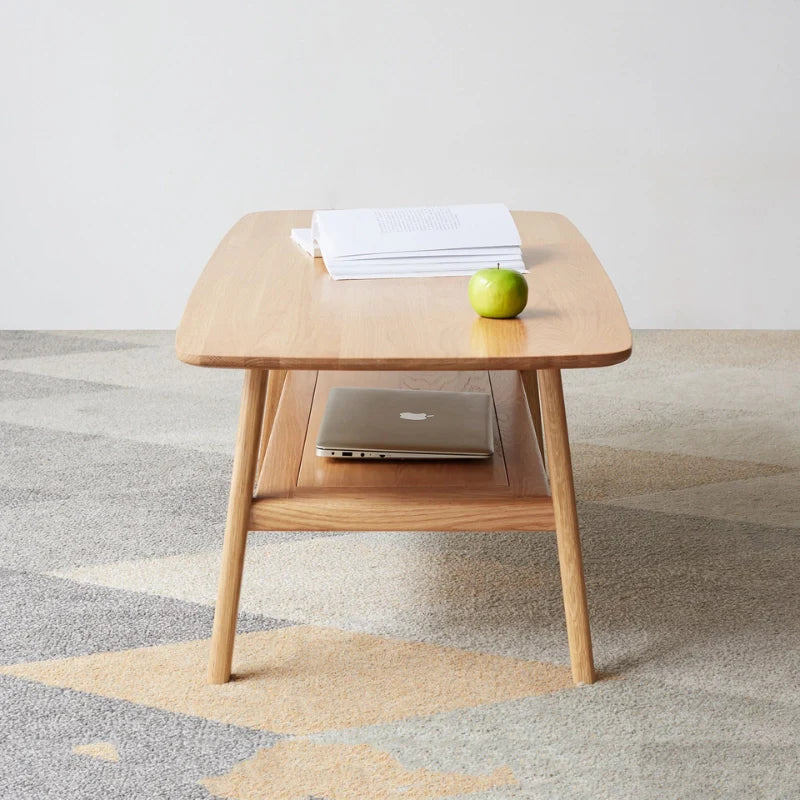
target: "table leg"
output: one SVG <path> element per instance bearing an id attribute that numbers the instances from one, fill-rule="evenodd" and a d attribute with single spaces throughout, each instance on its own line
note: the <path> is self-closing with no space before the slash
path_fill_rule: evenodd
<path id="1" fill-rule="evenodd" d="M 520 375 L 524 388 L 534 428 L 537 438 L 543 461 L 546 465 L 541 412 L 537 371 L 532 370 L 528 371 L 521 371 Z"/>
<path id="2" fill-rule="evenodd" d="M 270 435 L 287 373 L 287 370 L 270 370 L 267 383 L 266 394 L 261 431 L 257 468 L 257 474 L 261 472 Z"/>
<path id="3" fill-rule="evenodd" d="M 209 683 L 218 684 L 228 682 L 230 676 L 242 575 L 259 442 L 259 436 L 264 412 L 267 374 L 265 370 L 246 369 L 242 394 L 225 533 L 224 538 L 216 608 L 212 635 L 208 677 Z"/>
<path id="4" fill-rule="evenodd" d="M 558 551 L 568 639 L 573 678 L 577 684 L 594 682 L 595 678 L 585 585 L 568 434 L 560 369 L 545 369 L 538 372 L 545 434 L 547 442 L 549 471 L 556 526 Z"/>

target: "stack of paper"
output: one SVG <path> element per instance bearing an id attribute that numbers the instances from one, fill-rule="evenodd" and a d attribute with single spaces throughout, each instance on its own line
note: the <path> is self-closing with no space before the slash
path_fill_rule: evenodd
<path id="1" fill-rule="evenodd" d="M 335 279 L 377 278 L 470 275 L 479 269 L 498 266 L 522 272 L 526 271 L 522 258 L 519 233 L 508 209 L 502 203 L 448 206 L 317 211 L 312 215 L 312 229 L 293 229 L 291 238 L 313 255 L 317 246 L 329 273 Z"/>

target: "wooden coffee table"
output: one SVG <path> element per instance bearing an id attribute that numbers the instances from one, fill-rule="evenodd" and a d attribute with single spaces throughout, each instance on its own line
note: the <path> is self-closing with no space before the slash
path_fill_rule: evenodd
<path id="1" fill-rule="evenodd" d="M 560 369 L 603 366 L 625 361 L 631 353 L 631 332 L 615 290 L 589 245 L 565 217 L 552 213 L 514 212 L 529 272 L 529 307 L 514 321 L 477 318 L 467 299 L 467 277 L 332 281 L 320 259 L 312 259 L 289 240 L 290 228 L 310 226 L 310 211 L 251 213 L 240 220 L 220 243 L 193 290 L 177 333 L 176 346 L 180 360 L 197 366 L 245 369 L 209 667 L 209 682 L 225 683 L 230 677 L 246 540 L 249 530 L 327 530 L 556 531 L 572 672 L 575 683 L 592 683 L 595 677 L 568 435 Z M 484 462 L 352 462 L 318 458 L 313 449 L 327 393 L 333 384 L 491 391 L 495 409 L 495 455 Z"/>

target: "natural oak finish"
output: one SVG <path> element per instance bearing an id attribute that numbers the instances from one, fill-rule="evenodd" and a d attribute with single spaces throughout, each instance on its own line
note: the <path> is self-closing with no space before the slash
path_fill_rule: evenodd
<path id="1" fill-rule="evenodd" d="M 540 400 L 538 384 L 538 376 L 536 371 L 521 371 L 520 375 L 525 391 L 533 424 L 544 463 L 546 464 L 546 455 L 544 445 Z"/>
<path id="2" fill-rule="evenodd" d="M 502 497 L 491 495 L 474 497 L 442 492 L 413 493 L 364 491 L 359 492 L 330 490 L 324 493 L 307 494 L 299 492 L 291 498 L 282 498 L 254 500 L 251 508 L 250 530 L 285 530 L 438 531 L 547 531 L 555 528 L 551 497 L 526 498 Z"/>
<path id="3" fill-rule="evenodd" d="M 230 679 L 233 647 L 252 497 L 260 430 L 264 411 L 267 373 L 261 370 L 246 370 L 243 386 L 225 533 L 224 537 L 217 600 L 212 634 L 208 678 L 210 684 L 226 683 Z"/>
<path id="4" fill-rule="evenodd" d="M 592 683 L 595 677 L 561 373 L 562 368 L 608 366 L 625 360 L 631 353 L 631 331 L 613 287 L 587 242 L 565 217 L 552 213 L 514 212 L 529 273 L 530 303 L 518 320 L 489 320 L 476 317 L 467 300 L 467 277 L 333 282 L 320 259 L 311 259 L 289 239 L 290 228 L 310 225 L 310 211 L 252 213 L 241 219 L 221 242 L 194 288 L 177 333 L 176 349 L 182 361 L 201 366 L 246 369 L 210 657 L 209 682 L 222 683 L 229 680 L 247 534 L 249 530 L 556 530 L 572 671 L 576 683 Z M 336 384 L 491 391 L 494 403 L 495 455 L 488 462 L 340 462 L 316 458 L 314 444 L 328 390 Z"/>
<path id="5" fill-rule="evenodd" d="M 569 220 L 558 214 L 522 211 L 513 214 L 521 235 L 524 261 L 529 269 L 530 300 L 527 309 L 515 320 L 478 319 L 468 302 L 466 277 L 332 281 L 321 259 L 312 259 L 289 238 L 290 228 L 310 225 L 309 211 L 272 211 L 249 214 L 238 222 L 218 246 L 192 292 L 177 333 L 176 348 L 182 361 L 200 366 L 275 369 L 451 370 L 598 367 L 626 360 L 631 350 L 631 333 L 615 290 L 589 245 Z"/>
<path id="6" fill-rule="evenodd" d="M 295 371 L 287 378 L 250 512 L 250 529 L 296 530 L 552 530 L 554 526 L 552 503 L 521 382 L 516 372 L 400 372 L 366 373 Z M 365 462 L 318 458 L 315 454 L 315 440 L 329 389 L 336 385 L 352 385 L 492 392 L 495 406 L 495 454 L 487 461 Z"/>
<path id="7" fill-rule="evenodd" d="M 269 370 L 260 440 L 257 470 L 260 472 L 263 462 L 281 394 L 286 377 L 286 370 Z"/>
<path id="8" fill-rule="evenodd" d="M 572 671 L 576 683 L 592 683 L 595 679 L 585 583 L 573 481 L 573 475 L 561 376 L 560 371 L 549 369 L 538 372 L 544 429 L 546 435 L 560 570 Z"/>

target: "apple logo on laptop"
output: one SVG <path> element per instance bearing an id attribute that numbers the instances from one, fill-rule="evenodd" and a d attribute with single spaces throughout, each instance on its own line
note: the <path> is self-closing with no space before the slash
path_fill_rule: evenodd
<path id="1" fill-rule="evenodd" d="M 400 413 L 400 418 L 406 420 L 420 421 L 434 416 L 433 414 L 429 414 L 412 412 L 405 411 Z"/>

